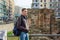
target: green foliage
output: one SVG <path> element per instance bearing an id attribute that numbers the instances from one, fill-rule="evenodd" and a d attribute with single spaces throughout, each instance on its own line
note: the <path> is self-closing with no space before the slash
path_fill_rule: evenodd
<path id="1" fill-rule="evenodd" d="M 7 34 L 7 39 L 10 40 L 19 40 L 19 37 L 15 36 L 13 36 L 13 31 L 9 31 Z"/>
<path id="2" fill-rule="evenodd" d="M 11 31 L 7 33 L 7 36 L 12 36 L 13 35 L 13 31 Z"/>

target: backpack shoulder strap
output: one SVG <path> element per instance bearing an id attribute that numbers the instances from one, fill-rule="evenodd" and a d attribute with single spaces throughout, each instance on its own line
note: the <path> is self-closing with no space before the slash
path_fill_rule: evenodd
<path id="1" fill-rule="evenodd" d="M 16 22 L 17 26 L 18 27 L 21 23 L 21 15 L 20 15 L 17 20 Z"/>

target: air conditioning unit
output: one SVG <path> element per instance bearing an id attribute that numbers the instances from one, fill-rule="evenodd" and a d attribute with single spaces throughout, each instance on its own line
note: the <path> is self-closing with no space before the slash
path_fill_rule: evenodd
<path id="1" fill-rule="evenodd" d="M 7 40 L 7 31 L 5 30 L 1 30 L 0 33 L 0 40 Z"/>

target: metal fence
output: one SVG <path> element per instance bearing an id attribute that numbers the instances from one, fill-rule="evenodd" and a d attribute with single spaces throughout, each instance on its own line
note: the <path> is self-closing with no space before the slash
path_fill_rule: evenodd
<path id="1" fill-rule="evenodd" d="M 30 34 L 29 39 L 30 40 L 60 40 L 60 34 Z M 8 40 L 13 40 L 11 39 L 15 40 L 19 40 L 19 37 L 13 36 L 8 36 Z"/>

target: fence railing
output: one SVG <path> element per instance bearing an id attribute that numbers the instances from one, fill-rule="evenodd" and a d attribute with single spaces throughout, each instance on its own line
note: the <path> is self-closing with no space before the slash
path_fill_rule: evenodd
<path id="1" fill-rule="evenodd" d="M 30 34 L 31 37 L 35 37 L 36 35 L 36 37 L 41 36 L 60 36 L 60 34 Z"/>
<path id="2" fill-rule="evenodd" d="M 30 34 L 30 35 L 29 39 L 32 40 L 60 40 L 60 34 Z M 15 37 L 17 36 L 7 36 L 14 39 L 14 37 L 17 38 Z M 18 38 L 15 40 L 19 40 L 19 36 Z"/>
<path id="3" fill-rule="evenodd" d="M 33 38 L 30 40 L 36 40 L 34 39 L 41 40 L 60 40 L 59 36 L 60 38 L 60 34 L 30 34 L 30 38 Z"/>

